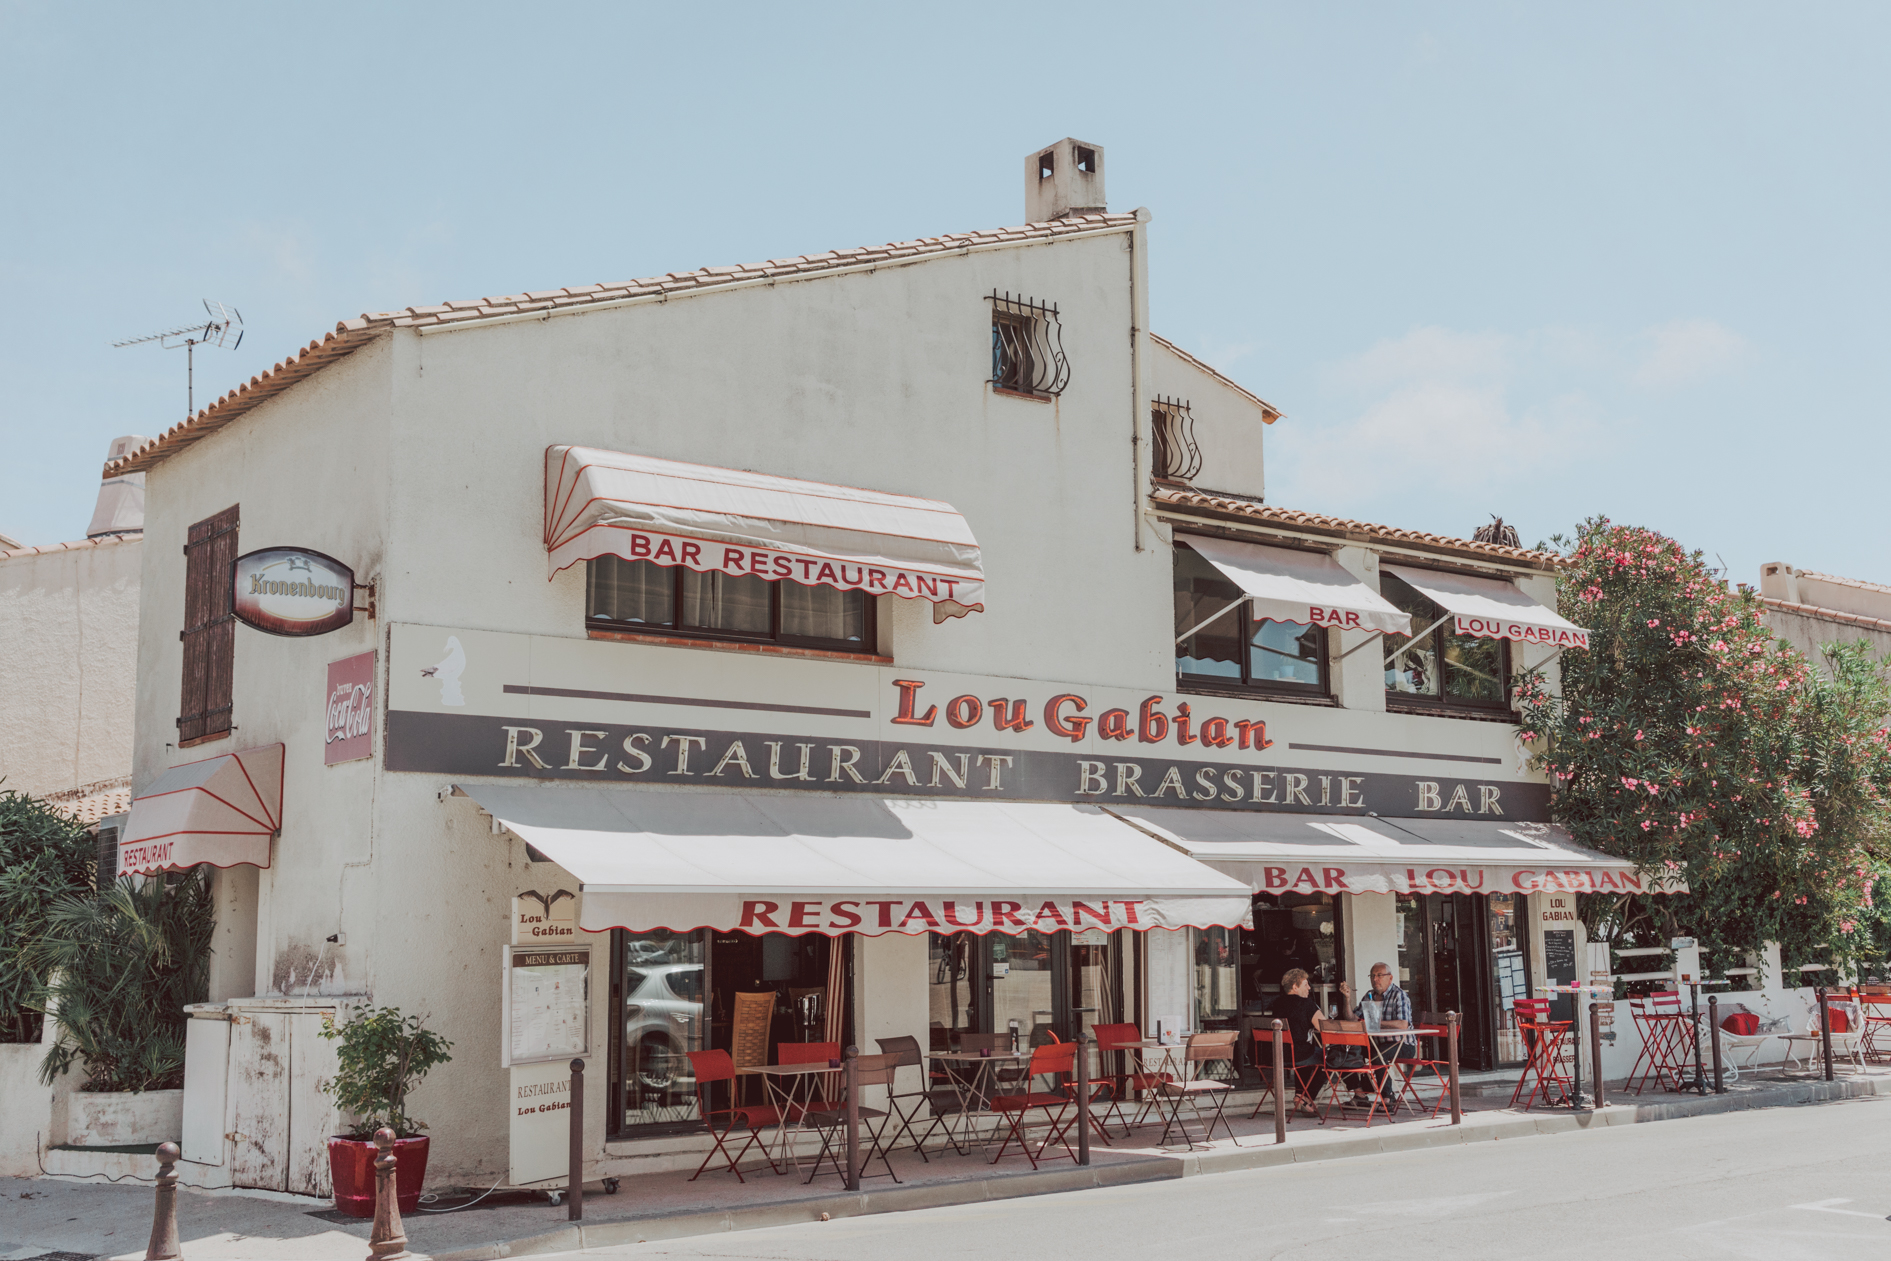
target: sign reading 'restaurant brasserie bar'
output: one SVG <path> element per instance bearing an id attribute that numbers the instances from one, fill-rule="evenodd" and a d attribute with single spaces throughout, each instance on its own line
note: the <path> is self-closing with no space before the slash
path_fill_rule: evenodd
<path id="1" fill-rule="evenodd" d="M 940 673 L 402 624 L 392 628 L 385 763 L 389 770 L 619 784 L 637 783 L 964 798 L 1180 805 L 1215 809 L 1525 821 L 1548 820 L 1548 786 L 1518 776 L 1514 732 L 1505 724 L 1453 723 L 1332 709 Z"/>

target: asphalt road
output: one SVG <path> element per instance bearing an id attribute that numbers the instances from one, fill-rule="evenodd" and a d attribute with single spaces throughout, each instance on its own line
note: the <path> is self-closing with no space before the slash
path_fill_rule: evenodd
<path id="1" fill-rule="evenodd" d="M 1091 1261 L 1119 1258 L 1287 1258 L 1410 1261 L 1419 1258 L 1586 1258 L 1611 1256 L 1829 1261 L 1891 1256 L 1891 1098 L 1786 1108 L 1281 1168 L 597 1250 L 564 1256 L 748 1259 L 760 1261 L 962 1261 L 970 1255 L 1076 1258 Z"/>

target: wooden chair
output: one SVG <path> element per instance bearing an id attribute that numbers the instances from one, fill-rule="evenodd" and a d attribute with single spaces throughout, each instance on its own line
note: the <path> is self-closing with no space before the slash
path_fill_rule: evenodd
<path id="1" fill-rule="evenodd" d="M 1239 1146 L 1225 1115 L 1225 1099 L 1233 1089 L 1232 1074 L 1238 1030 L 1198 1032 L 1189 1038 L 1184 1049 L 1184 1068 L 1187 1080 L 1163 1082 L 1157 1088 L 1158 1095 L 1170 1101 L 1169 1117 L 1157 1146 L 1165 1145 L 1172 1128 L 1180 1128 L 1185 1142 L 1191 1147 L 1198 1146 L 1189 1136 L 1186 1122 L 1179 1115 L 1185 1103 L 1197 1121 L 1206 1124 L 1201 1145 L 1212 1143 L 1214 1129 L 1218 1123 Z M 1209 1070 L 1213 1064 L 1224 1064 L 1230 1076 L 1210 1076 Z M 1214 1101 L 1213 1114 L 1204 1115 L 1204 1102 L 1207 1098 Z"/>
<path id="2" fill-rule="evenodd" d="M 761 1067 L 768 1063 L 768 1046 L 777 995 L 772 991 L 755 993 L 738 992 L 734 995 L 730 1053 L 734 1069 Z M 746 1078 L 741 1084 L 746 1093 Z"/>
<path id="3" fill-rule="evenodd" d="M 689 1181 L 695 1181 L 718 1153 L 725 1158 L 729 1172 L 735 1172 L 739 1182 L 745 1182 L 737 1163 L 752 1147 L 760 1146 L 772 1172 L 780 1173 L 762 1140 L 762 1132 L 766 1127 L 779 1124 L 781 1115 L 773 1106 L 738 1106 L 734 1101 L 736 1075 L 730 1053 L 720 1050 L 685 1052 L 692 1066 L 699 1109 L 714 1143 L 712 1148 Z M 711 1108 L 709 1087 L 713 1082 L 730 1082 L 731 1106 L 721 1109 Z M 724 1141 L 739 1127 L 749 1131 L 748 1142 L 732 1156 Z"/>

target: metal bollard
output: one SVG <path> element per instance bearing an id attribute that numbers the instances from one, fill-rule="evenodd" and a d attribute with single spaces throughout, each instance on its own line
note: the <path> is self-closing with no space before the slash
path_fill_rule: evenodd
<path id="1" fill-rule="evenodd" d="M 1828 1002 L 1829 995 L 1826 987 L 1818 986 L 1816 991 L 1820 1020 L 1822 1051 L 1824 1063 L 1824 1080 L 1829 1082 L 1834 1080 L 1834 1074 L 1830 1030 L 1830 1018 Z"/>
<path id="2" fill-rule="evenodd" d="M 1606 1106 L 1604 1073 L 1602 1069 L 1600 1003 L 1592 998 L 1588 1011 L 1593 1081 L 1592 1107 L 1599 1110 Z"/>
<path id="3" fill-rule="evenodd" d="M 570 1085 L 567 1208 L 568 1221 L 581 1221 L 583 1212 L 584 1102 L 584 1061 L 579 1057 L 570 1061 L 571 1077 Z"/>
<path id="4" fill-rule="evenodd" d="M 851 1045 L 845 1049 L 844 1074 L 846 1132 L 846 1154 L 847 1166 L 845 1184 L 848 1191 L 858 1191 L 860 1184 L 859 1132 L 860 1126 L 858 1066 L 859 1048 Z"/>
<path id="5" fill-rule="evenodd" d="M 160 1162 L 157 1174 L 153 1224 L 145 1257 L 147 1261 L 171 1261 L 182 1256 L 176 1219 L 177 1177 L 174 1166 L 181 1153 L 179 1144 L 167 1142 L 159 1146 L 156 1153 Z"/>
<path id="6" fill-rule="evenodd" d="M 1272 1037 L 1276 1143 L 1282 1144 L 1286 1143 L 1288 1105 L 1285 1097 L 1286 1081 L 1286 1071 L 1284 1062 L 1283 1021 L 1276 1019 L 1271 1022 Z"/>
<path id="7" fill-rule="evenodd" d="M 406 1239 L 398 1205 L 398 1191 L 396 1177 L 395 1134 L 390 1128 L 383 1127 L 375 1131 L 373 1138 L 379 1153 L 374 1163 L 376 1176 L 375 1211 L 370 1240 L 370 1252 L 366 1261 L 383 1261 L 388 1258 L 407 1258 Z"/>
<path id="8" fill-rule="evenodd" d="M 1456 1011 L 1447 1012 L 1448 1075 L 1451 1109 L 1451 1124 L 1457 1125 L 1462 1123 L 1459 1050 L 1460 1016 Z"/>
<path id="9" fill-rule="evenodd" d="M 1076 1067 L 1076 1123 L 1079 1129 L 1077 1156 L 1077 1163 L 1081 1166 L 1087 1166 L 1091 1163 L 1090 1148 L 1091 1107 L 1090 1103 L 1091 1085 L 1089 1070 L 1089 1059 L 1091 1036 L 1087 1031 L 1081 1031 L 1077 1036 Z"/>
<path id="10" fill-rule="evenodd" d="M 1723 1064 L 1717 996 L 1710 996 L 1708 1001 L 1713 1073 L 1713 1087 L 1716 1094 L 1726 1093 L 1723 1074 Z"/>

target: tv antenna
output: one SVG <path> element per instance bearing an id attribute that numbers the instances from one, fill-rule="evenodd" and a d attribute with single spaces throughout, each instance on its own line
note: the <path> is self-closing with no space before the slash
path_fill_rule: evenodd
<path id="1" fill-rule="evenodd" d="M 223 303 L 205 299 L 203 303 L 208 317 L 206 321 L 111 344 L 115 348 L 158 342 L 165 348 L 184 347 L 187 351 L 187 418 L 194 415 L 194 348 L 199 344 L 237 349 L 243 337 L 243 323 L 239 312 Z"/>

